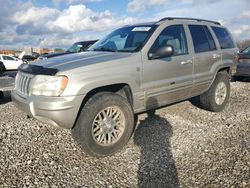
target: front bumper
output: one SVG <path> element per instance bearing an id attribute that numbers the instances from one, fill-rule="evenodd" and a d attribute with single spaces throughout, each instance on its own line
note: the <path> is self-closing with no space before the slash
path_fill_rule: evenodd
<path id="1" fill-rule="evenodd" d="M 53 125 L 55 125 L 59 126 L 63 128 L 70 129 L 73 127 L 79 111 L 84 96 L 82 95 L 66 97 L 56 97 L 34 96 L 29 96 L 25 98 L 18 94 L 19 93 L 15 90 L 14 89 L 11 93 L 12 100 L 16 103 L 17 107 L 23 111 L 28 115 L 35 118 L 42 122 Z"/>

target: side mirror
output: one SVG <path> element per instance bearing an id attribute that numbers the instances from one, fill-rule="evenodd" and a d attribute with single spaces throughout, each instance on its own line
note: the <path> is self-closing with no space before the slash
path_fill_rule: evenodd
<path id="1" fill-rule="evenodd" d="M 149 52 L 148 57 L 150 60 L 154 59 L 158 59 L 162 58 L 171 57 L 174 53 L 174 49 L 172 45 L 168 45 L 161 47 L 156 50 L 156 51 L 152 53 L 153 52 Z"/>

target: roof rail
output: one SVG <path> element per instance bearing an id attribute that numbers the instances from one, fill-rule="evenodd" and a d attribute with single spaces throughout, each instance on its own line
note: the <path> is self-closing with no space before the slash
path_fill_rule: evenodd
<path id="1" fill-rule="evenodd" d="M 166 18 L 162 18 L 162 19 L 157 22 L 159 22 L 167 20 L 176 20 L 174 19 L 183 20 L 190 20 L 200 22 L 204 21 L 207 22 L 213 23 L 218 25 L 222 25 L 218 22 L 209 20 L 202 19 L 192 18 L 178 17 L 164 17 Z"/>

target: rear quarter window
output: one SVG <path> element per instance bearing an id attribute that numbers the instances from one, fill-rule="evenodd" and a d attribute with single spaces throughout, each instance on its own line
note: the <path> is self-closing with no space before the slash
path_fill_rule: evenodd
<path id="1" fill-rule="evenodd" d="M 225 28 L 215 27 L 213 26 L 212 28 L 220 44 L 221 49 L 223 49 L 234 48 L 235 46 L 231 37 L 229 33 Z"/>

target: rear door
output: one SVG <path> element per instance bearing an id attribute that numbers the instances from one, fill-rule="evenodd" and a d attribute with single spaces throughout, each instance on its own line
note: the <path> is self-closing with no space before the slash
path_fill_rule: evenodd
<path id="1" fill-rule="evenodd" d="M 188 24 L 189 31 L 191 35 L 193 45 L 194 57 L 193 55 L 194 67 L 194 86 L 192 90 L 191 95 L 194 96 L 198 95 L 202 93 L 208 89 L 212 81 L 213 81 L 215 69 L 217 67 L 216 64 L 220 64 L 221 62 L 221 52 L 216 45 L 215 41 L 211 33 L 211 29 L 208 26 L 204 25 L 192 24 Z"/>

